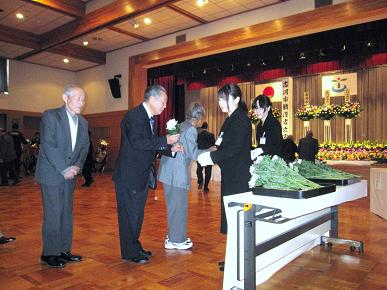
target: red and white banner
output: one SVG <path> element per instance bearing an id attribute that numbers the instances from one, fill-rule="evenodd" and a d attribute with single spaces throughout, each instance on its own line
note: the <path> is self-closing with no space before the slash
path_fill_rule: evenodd
<path id="1" fill-rule="evenodd" d="M 282 81 L 278 81 L 276 82 L 269 83 L 263 84 L 259 84 L 255 85 L 255 94 L 256 96 L 264 94 L 265 95 L 271 97 L 271 101 L 274 102 L 281 102 L 282 100 Z"/>

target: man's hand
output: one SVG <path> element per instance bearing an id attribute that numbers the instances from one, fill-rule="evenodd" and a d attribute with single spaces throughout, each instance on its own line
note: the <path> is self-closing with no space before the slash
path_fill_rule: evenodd
<path id="1" fill-rule="evenodd" d="M 217 150 L 217 146 L 213 145 L 215 146 L 211 146 L 209 149 L 210 152 L 216 151 Z"/>
<path id="2" fill-rule="evenodd" d="M 167 140 L 167 144 L 171 144 L 170 145 L 177 143 L 180 137 L 180 134 L 177 134 L 173 135 L 168 135 L 166 136 Z"/>
<path id="3" fill-rule="evenodd" d="M 67 179 L 73 179 L 77 174 L 78 173 L 77 170 L 72 167 L 70 167 L 64 174 L 64 178 Z"/>
<path id="4" fill-rule="evenodd" d="M 174 152 L 184 152 L 184 148 L 180 143 L 176 143 L 172 146 L 171 151 Z"/>

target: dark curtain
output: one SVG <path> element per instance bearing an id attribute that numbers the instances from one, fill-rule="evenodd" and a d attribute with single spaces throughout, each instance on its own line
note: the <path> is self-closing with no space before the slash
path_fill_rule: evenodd
<path id="1" fill-rule="evenodd" d="M 0 92 L 8 92 L 8 77 L 7 73 L 8 71 L 7 67 L 8 65 L 8 61 L 6 58 L 2 57 L 0 57 Z"/>
<path id="2" fill-rule="evenodd" d="M 166 134 L 166 125 L 167 121 L 173 118 L 177 119 L 176 118 L 175 104 L 176 98 L 175 91 L 176 93 L 176 80 L 175 76 L 171 75 L 172 76 L 166 76 L 150 79 L 149 82 L 150 85 L 160 85 L 164 87 L 167 91 L 168 99 L 167 105 L 161 115 L 155 116 L 155 124 L 159 135 L 162 136 Z"/>
<path id="3" fill-rule="evenodd" d="M 176 94 L 174 107 L 175 111 L 175 116 L 176 120 L 180 123 L 184 121 L 185 119 L 185 89 L 184 84 L 178 84 L 180 85 L 176 85 Z"/>

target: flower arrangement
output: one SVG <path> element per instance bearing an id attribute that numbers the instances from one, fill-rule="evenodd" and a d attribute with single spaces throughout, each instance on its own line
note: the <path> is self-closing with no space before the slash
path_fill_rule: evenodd
<path id="1" fill-rule="evenodd" d="M 298 109 L 295 115 L 296 117 L 303 121 L 308 121 L 313 119 L 316 118 L 317 106 L 307 105 Z"/>
<path id="2" fill-rule="evenodd" d="M 254 112 L 254 110 L 250 109 L 252 110 L 249 110 L 248 114 L 249 120 L 250 118 L 251 123 L 256 124 L 260 121 L 258 117 Z"/>
<path id="3" fill-rule="evenodd" d="M 365 142 L 342 143 L 325 143 L 321 144 L 318 154 L 318 159 L 323 160 L 376 160 L 382 163 L 387 160 L 387 141 L 380 143 L 373 143 L 369 141 L 363 141 Z"/>
<path id="4" fill-rule="evenodd" d="M 282 116 L 281 115 L 280 109 L 276 108 L 272 108 L 272 113 L 275 118 L 278 119 Z"/>
<path id="5" fill-rule="evenodd" d="M 319 106 L 317 107 L 316 112 L 316 118 L 318 118 L 322 120 L 330 120 L 334 118 L 337 113 L 337 105 L 329 104 L 325 104 L 321 106 Z"/>
<path id="6" fill-rule="evenodd" d="M 354 118 L 359 115 L 361 111 L 360 104 L 357 102 L 347 102 L 337 108 L 337 115 L 346 119 L 350 119 Z"/>
<path id="7" fill-rule="evenodd" d="M 174 119 L 170 119 L 166 124 L 166 128 L 169 135 L 173 135 L 181 133 L 180 132 L 180 126 L 176 120 Z"/>

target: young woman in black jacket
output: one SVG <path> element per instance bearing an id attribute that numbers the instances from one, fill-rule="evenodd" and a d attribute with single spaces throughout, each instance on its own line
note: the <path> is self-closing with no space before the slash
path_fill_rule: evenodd
<path id="1" fill-rule="evenodd" d="M 247 115 L 247 109 L 246 105 L 242 100 L 242 94 L 238 85 L 234 84 L 227 84 L 218 91 L 218 104 L 222 111 L 228 115 L 223 124 L 218 137 L 215 143 L 217 147 L 217 151 L 202 153 L 198 158 L 198 162 L 203 166 L 215 164 L 219 165 L 221 169 L 221 223 L 220 232 L 226 234 L 227 232 L 227 223 L 223 201 L 223 197 L 234 194 L 250 191 L 248 183 L 251 176 L 249 170 L 251 163 L 250 153 L 252 142 L 251 123 Z"/>
<path id="2" fill-rule="evenodd" d="M 277 119 L 273 116 L 272 109 L 272 104 L 269 97 L 263 95 L 259 95 L 253 100 L 252 107 L 255 113 L 259 117 L 260 121 L 256 128 L 256 140 L 259 147 L 253 151 L 252 155 L 252 159 L 259 155 L 276 155 L 282 157 L 283 146 L 282 129 L 281 125 Z"/>

